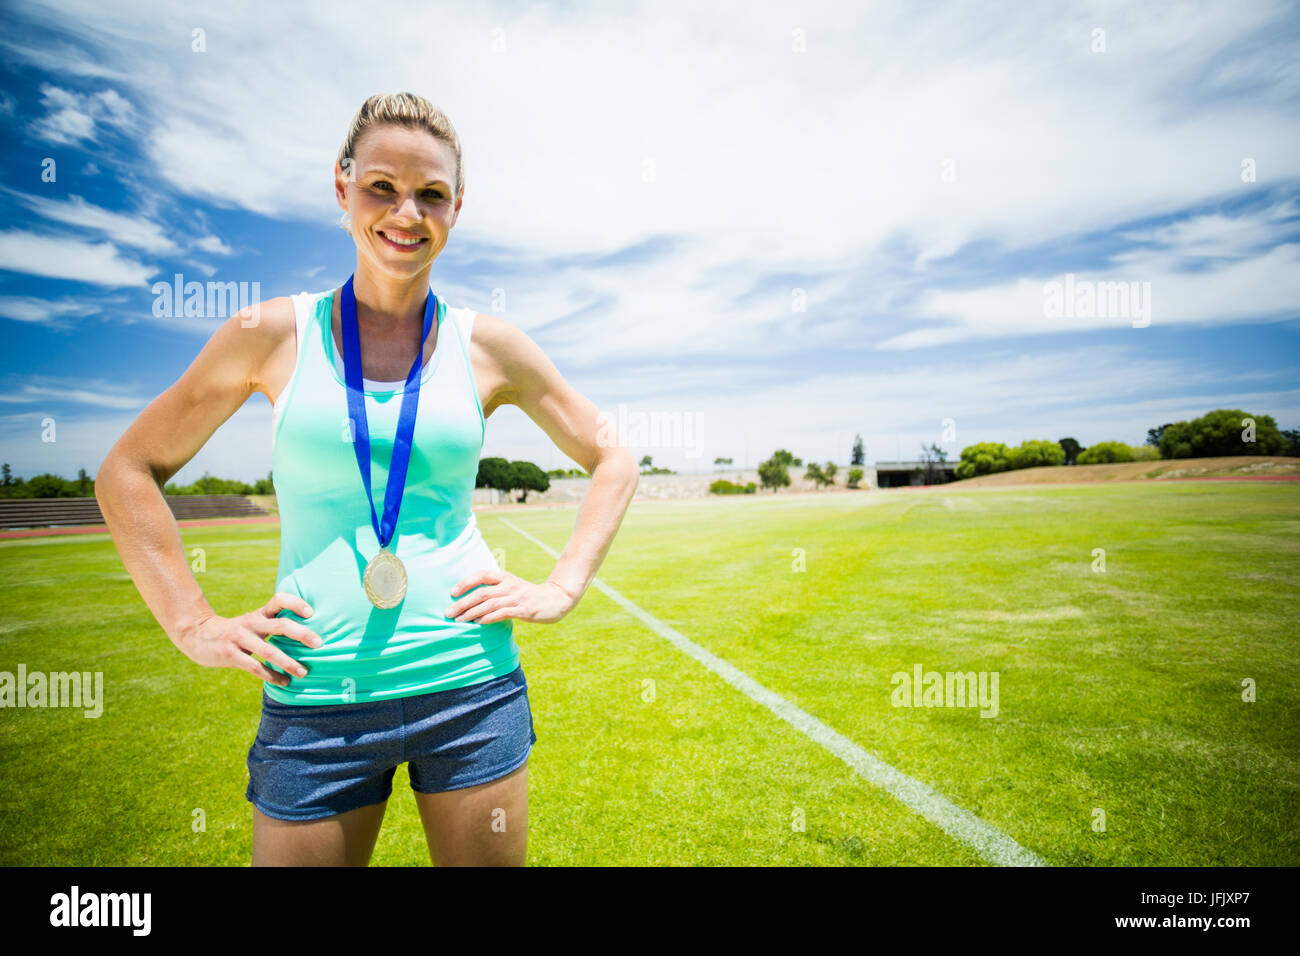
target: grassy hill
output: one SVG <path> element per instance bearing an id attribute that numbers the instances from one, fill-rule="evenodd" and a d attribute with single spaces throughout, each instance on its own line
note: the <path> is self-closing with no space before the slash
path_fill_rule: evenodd
<path id="1" fill-rule="evenodd" d="M 1232 477 L 1300 475 L 1300 458 L 1275 456 L 1234 456 L 1226 457 L 1180 459 L 1069 466 L 1050 466 L 1003 472 L 960 481 L 963 487 L 1126 480 L 1184 478 L 1191 477 Z"/>

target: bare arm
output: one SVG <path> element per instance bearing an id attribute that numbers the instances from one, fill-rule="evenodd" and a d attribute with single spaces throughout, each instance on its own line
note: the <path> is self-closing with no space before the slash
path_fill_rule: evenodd
<path id="1" fill-rule="evenodd" d="M 575 529 L 546 581 L 568 599 L 559 616 L 577 604 L 591 583 L 610 548 L 639 481 L 639 470 L 633 455 L 612 426 L 603 422 L 595 405 L 571 386 L 537 344 L 515 325 L 491 315 L 479 314 L 475 321 L 474 338 L 491 357 L 500 371 L 500 387 L 493 394 L 491 405 L 516 404 L 547 433 L 556 446 L 593 477 L 578 513 Z M 474 619 L 477 610 L 481 624 L 515 614 L 492 612 L 496 607 L 507 612 L 511 606 L 507 600 L 492 601 L 488 592 L 485 611 L 474 607 L 480 592 L 472 593 L 452 604 L 451 611 L 468 610 L 467 619 Z M 542 612 L 526 618 L 541 621 L 558 619 Z M 460 583 L 456 593 L 474 585 L 475 578 Z"/>
<path id="2" fill-rule="evenodd" d="M 218 627 L 200 633 L 207 622 L 222 621 L 207 601 L 186 560 L 178 524 L 166 502 L 162 489 L 255 390 L 263 390 L 262 373 L 275 349 L 283 343 L 286 324 L 293 342 L 293 311 L 290 299 L 275 298 L 229 318 L 212 336 L 182 377 L 146 407 L 110 450 L 95 477 L 95 495 L 121 559 L 147 606 L 176 647 L 199 663 L 220 666 L 239 666 L 283 685 L 288 679 L 226 645 L 230 634 L 218 635 Z M 299 666 L 280 651 L 261 641 L 260 655 L 297 674 Z M 234 630 L 248 630 L 247 621 Z"/>

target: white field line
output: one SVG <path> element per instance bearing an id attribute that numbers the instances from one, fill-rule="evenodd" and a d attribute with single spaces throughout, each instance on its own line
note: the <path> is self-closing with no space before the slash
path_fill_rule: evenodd
<path id="1" fill-rule="evenodd" d="M 759 703 L 846 763 L 863 778 L 882 789 L 954 838 L 969 846 L 991 864 L 1007 866 L 1048 866 L 1046 862 L 991 825 L 951 802 L 929 786 L 889 765 L 776 693 L 764 687 L 733 665 L 668 626 L 604 583 L 597 576 L 592 583 L 615 602 L 677 648 L 703 665 L 751 699 Z M 502 516 L 501 521 L 557 559 L 560 555 L 544 543 Z"/>

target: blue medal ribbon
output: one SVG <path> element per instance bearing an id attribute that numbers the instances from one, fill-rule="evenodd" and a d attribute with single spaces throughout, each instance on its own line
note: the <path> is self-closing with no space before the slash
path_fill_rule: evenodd
<path id="1" fill-rule="evenodd" d="M 417 412 L 424 345 L 438 307 L 437 297 L 430 291 L 426 299 L 422 333 L 419 347 L 405 383 L 386 488 L 382 527 L 375 510 L 371 486 L 370 443 L 362 382 L 363 378 L 359 334 L 353 278 L 349 277 L 342 290 L 341 308 L 344 370 L 350 416 L 354 430 L 354 450 L 362 476 L 372 516 L 372 525 L 382 550 L 386 550 L 394 532 L 407 474 Z"/>

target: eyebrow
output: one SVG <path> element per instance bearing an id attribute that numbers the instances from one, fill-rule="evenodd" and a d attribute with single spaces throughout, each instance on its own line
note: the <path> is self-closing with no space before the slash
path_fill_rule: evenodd
<path id="1" fill-rule="evenodd" d="M 372 174 L 380 174 L 392 177 L 396 174 L 382 167 L 372 167 L 367 170 L 367 175 Z M 445 181 L 439 180 L 430 180 L 423 185 L 448 185 Z"/>

